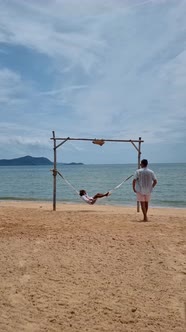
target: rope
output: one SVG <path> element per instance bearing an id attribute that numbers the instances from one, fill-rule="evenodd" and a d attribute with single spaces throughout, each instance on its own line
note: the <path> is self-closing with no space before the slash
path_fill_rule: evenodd
<path id="1" fill-rule="evenodd" d="M 64 177 L 57 169 L 56 173 L 70 186 L 78 195 L 79 197 L 79 190 L 78 190 L 66 179 Z M 116 186 L 111 190 L 109 190 L 109 194 L 110 194 L 114 191 L 118 189 L 127 181 L 133 176 L 133 174 L 131 175 L 122 181 L 121 183 Z"/>
<path id="2" fill-rule="evenodd" d="M 77 191 L 75 187 L 67 180 L 66 180 L 62 174 L 58 171 L 57 170 L 57 174 L 71 187 L 79 196 L 79 191 Z"/>
<path id="3" fill-rule="evenodd" d="M 133 175 L 134 174 L 131 175 L 125 179 L 119 184 L 111 190 L 109 190 L 109 193 L 111 193 L 117 189 L 119 189 L 122 185 L 124 183 L 130 179 Z"/>

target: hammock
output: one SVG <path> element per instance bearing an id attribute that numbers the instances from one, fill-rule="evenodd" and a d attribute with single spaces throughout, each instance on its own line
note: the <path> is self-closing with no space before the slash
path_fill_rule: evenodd
<path id="1" fill-rule="evenodd" d="M 123 181 L 112 189 L 108 191 L 109 193 L 108 197 L 110 195 L 111 195 L 112 192 L 118 189 L 127 181 L 133 176 L 133 174 L 131 175 L 123 180 Z M 64 177 L 57 169 L 56 173 L 70 186 L 78 195 L 79 197 L 79 190 L 78 190 L 66 179 Z"/>

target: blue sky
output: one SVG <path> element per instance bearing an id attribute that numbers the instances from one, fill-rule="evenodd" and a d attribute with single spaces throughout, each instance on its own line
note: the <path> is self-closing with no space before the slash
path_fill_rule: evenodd
<path id="1" fill-rule="evenodd" d="M 142 145 L 142 157 L 149 159 L 149 162 L 186 162 L 186 4 L 186 0 L 51 0 L 0 0 L 0 159 L 10 159 L 27 155 L 47 157 L 53 161 L 53 143 L 50 139 L 53 129 L 58 137 L 100 138 L 113 139 L 137 139 L 141 136 L 144 141 Z M 101 147 L 88 142 L 70 141 L 58 149 L 58 161 L 68 162 L 101 163 L 136 163 L 138 154 L 131 143 L 106 143 Z"/>

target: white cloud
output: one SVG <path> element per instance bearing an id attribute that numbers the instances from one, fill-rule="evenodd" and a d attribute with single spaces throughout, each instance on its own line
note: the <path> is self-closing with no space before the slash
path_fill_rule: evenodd
<path id="1" fill-rule="evenodd" d="M 20 75 L 6 68 L 2 68 L 4 69 L 0 70 L 0 104 L 8 103 L 9 104 L 14 104 L 17 102 L 19 102 L 20 98 L 18 97 L 22 92 L 22 85 Z"/>
<path id="2" fill-rule="evenodd" d="M 184 0 L 172 1 L 143 1 L 111 0 L 104 1 L 72 0 L 45 1 L 45 6 L 41 1 L 35 2 L 28 2 L 21 0 L 10 2 L 0 1 L 0 40 L 4 46 L 1 55 L 7 51 L 8 45 L 15 48 L 15 56 L 12 63 L 17 61 L 16 54 L 16 47 L 22 47 L 35 56 L 33 60 L 37 62 L 37 54 L 41 57 L 38 66 L 38 75 L 30 73 L 29 79 L 25 73 L 26 69 L 19 73 L 19 69 L 11 68 L 11 63 L 0 69 L 0 103 L 6 104 L 6 108 L 3 112 L 4 122 L 6 121 L 5 111 L 9 116 L 9 124 L 16 123 L 28 139 L 24 140 L 26 148 L 32 135 L 33 127 L 35 136 L 34 143 L 43 142 L 48 139 L 53 129 L 66 136 L 93 136 L 112 138 L 137 138 L 141 135 L 147 143 L 156 144 L 168 142 L 181 142 L 185 137 L 184 125 L 185 121 L 186 55 L 185 23 L 186 5 Z M 43 69 L 41 59 L 43 55 L 50 59 L 49 68 Z M 48 71 L 48 82 L 42 81 L 42 71 Z M 13 104 L 15 113 L 23 115 L 18 119 L 11 117 Z M 17 145 L 17 131 L 11 133 Z"/>

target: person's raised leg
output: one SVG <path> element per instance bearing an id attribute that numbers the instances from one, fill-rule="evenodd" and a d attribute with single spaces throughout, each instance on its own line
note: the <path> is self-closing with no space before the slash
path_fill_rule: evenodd
<path id="1" fill-rule="evenodd" d="M 97 193 L 96 196 L 95 194 L 93 198 L 95 199 L 104 197 L 104 194 L 101 193 Z"/>
<path id="2" fill-rule="evenodd" d="M 92 198 L 98 199 L 96 198 L 101 198 L 109 195 L 109 192 L 108 192 L 104 194 L 102 193 L 98 193 Z"/>

